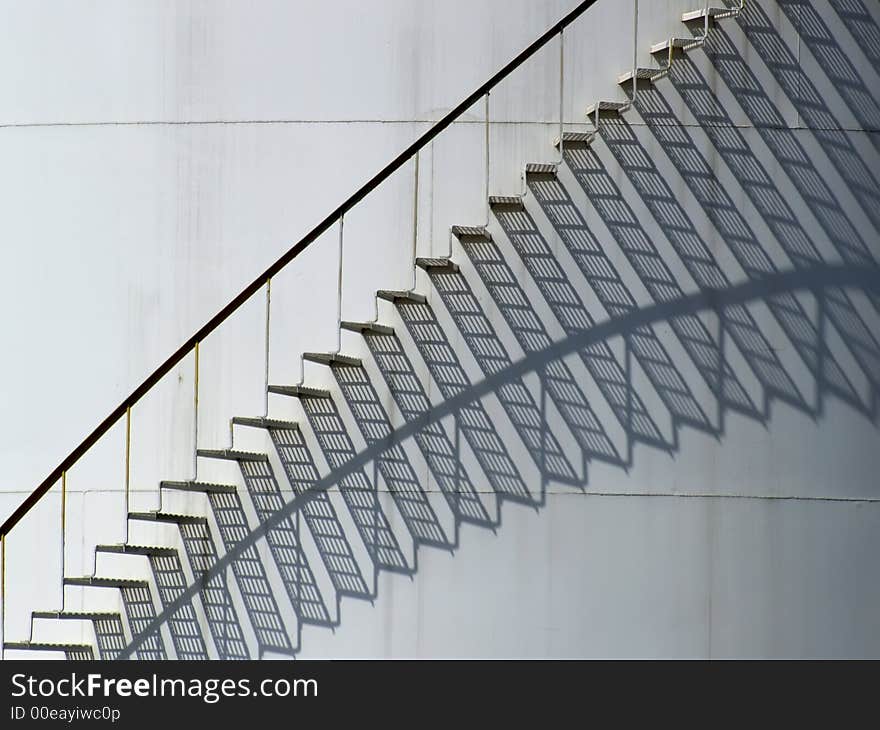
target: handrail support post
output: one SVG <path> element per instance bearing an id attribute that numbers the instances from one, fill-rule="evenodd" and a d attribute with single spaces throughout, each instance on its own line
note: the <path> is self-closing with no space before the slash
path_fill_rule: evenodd
<path id="1" fill-rule="evenodd" d="M 64 594 L 63 581 L 65 577 L 66 553 L 66 481 L 66 476 L 67 472 L 63 470 L 61 481 L 61 548 L 60 553 L 61 561 L 62 593 L 61 608 L 64 609 Z"/>
<path id="2" fill-rule="evenodd" d="M 264 387 L 264 418 L 268 418 L 269 400 L 269 375 L 270 353 L 270 321 L 271 299 L 271 277 L 269 277 L 266 282 L 265 319 L 265 354 Z M 232 422 L 230 422 L 230 428 L 232 431 Z M 232 436 L 229 441 L 232 443 Z"/>
<path id="3" fill-rule="evenodd" d="M 336 323 L 337 341 L 334 354 L 338 355 L 341 351 L 342 314 L 343 296 L 343 269 L 344 247 L 344 214 L 342 214 L 339 219 L 338 252 L 337 287 L 337 314 Z"/>
<path id="4" fill-rule="evenodd" d="M 485 192 L 486 220 L 485 226 L 488 227 L 491 220 L 490 191 L 490 90 L 485 93 Z"/>
<path id="5" fill-rule="evenodd" d="M 123 542 L 127 543 L 129 534 L 128 517 L 130 510 L 130 477 L 131 455 L 131 406 L 126 407 L 125 436 L 125 465 L 124 488 L 124 538 Z"/>
<path id="6" fill-rule="evenodd" d="M 410 291 L 416 290 L 416 261 L 417 257 L 419 210 L 418 211 L 419 199 L 419 152 L 417 151 L 414 156 L 413 187 L 413 212 L 412 219 L 413 223 L 412 244 L 411 258 L 412 272 L 412 285 Z M 376 319 L 378 320 L 378 310 Z"/>
<path id="7" fill-rule="evenodd" d="M 5 660 L 5 631 L 8 605 L 6 587 L 6 534 L 0 534 L 0 661 Z"/>
<path id="8" fill-rule="evenodd" d="M 197 340 L 194 346 L 194 373 L 193 396 L 193 467 L 192 472 L 194 481 L 198 479 L 198 444 L 199 422 L 199 389 L 200 367 L 200 344 Z"/>

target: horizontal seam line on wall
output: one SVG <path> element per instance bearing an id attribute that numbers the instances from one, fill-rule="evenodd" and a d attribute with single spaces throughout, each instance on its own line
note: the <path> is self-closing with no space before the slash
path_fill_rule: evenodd
<path id="1" fill-rule="evenodd" d="M 60 128 L 65 127 L 128 127 L 151 126 L 271 126 L 319 124 L 339 125 L 354 124 L 435 124 L 438 119 L 282 119 L 242 120 L 149 120 L 115 121 L 49 122 L 0 123 L 0 129 Z M 712 124 L 712 128 L 802 130 L 806 131 L 859 132 L 871 134 L 880 133 L 880 128 L 784 126 L 763 125 L 759 127 L 749 124 Z M 559 125 L 559 120 L 490 120 L 490 125 Z M 481 119 L 460 119 L 452 124 L 463 124 L 482 125 L 486 122 Z M 686 123 L 672 125 L 664 124 L 658 125 L 700 129 L 708 125 Z M 582 121 L 566 121 L 565 125 L 588 125 L 587 119 Z M 632 127 L 643 127 L 647 126 L 643 121 L 628 123 Z"/>

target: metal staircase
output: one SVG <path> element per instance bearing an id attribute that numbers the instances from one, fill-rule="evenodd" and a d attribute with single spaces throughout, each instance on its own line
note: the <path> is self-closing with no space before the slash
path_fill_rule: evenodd
<path id="1" fill-rule="evenodd" d="M 681 16 L 683 35 L 649 45 L 658 66 L 632 68 L 619 76 L 621 98 L 597 101 L 585 111 L 588 131 L 562 129 L 549 153 L 559 161 L 526 164 L 520 194 L 488 195 L 489 223 L 452 227 L 448 256 L 414 257 L 413 289 L 377 292 L 375 321 L 351 322 L 341 319 L 337 351 L 302 354 L 312 377 L 295 384 L 266 384 L 267 412 L 233 417 L 230 444 L 196 451 L 198 478 L 160 482 L 160 510 L 129 513 L 126 543 L 96 546 L 94 574 L 64 577 L 64 604 L 94 608 L 33 611 L 30 637 L 3 637 L 6 657 L 44 655 L 80 659 L 240 659 L 296 655 L 306 626 L 333 629 L 343 620 L 347 601 L 376 599 L 380 572 L 415 576 L 422 548 L 456 552 L 462 524 L 499 531 L 505 502 L 541 509 L 548 489 L 588 490 L 590 466 L 599 462 L 628 471 L 645 448 L 675 454 L 684 428 L 723 438 L 728 411 L 765 425 L 776 401 L 819 419 L 825 398 L 835 398 L 876 424 L 880 373 L 880 231 L 856 232 L 844 217 L 842 204 L 811 166 L 810 156 L 777 120 L 731 36 L 742 33 L 772 71 L 783 63 L 762 7 L 748 1 L 728 7 L 701 7 Z M 775 161 L 816 215 L 821 243 L 794 214 L 766 162 L 756 156 L 705 79 L 711 68 L 754 123 Z M 816 134 L 875 227 L 880 189 L 874 171 L 845 166 L 852 152 L 830 131 Z M 859 41 L 870 37 L 871 16 L 846 3 L 831 3 Z M 208 324 L 216 326 L 297 255 L 289 253 Z M 833 39 L 811 15 L 803 31 L 829 62 L 836 59 Z M 587 1 L 544 36 L 503 75 L 563 30 L 593 3 Z M 828 128 L 823 112 L 800 84 L 791 99 Z M 295 248 L 301 250 L 366 195 L 358 193 Z M 850 86 L 845 97 L 866 120 L 872 110 Z M 721 180 L 706 158 L 718 154 L 731 172 Z M 708 142 L 699 146 L 684 128 L 696 119 Z M 481 87 L 459 110 L 481 98 L 502 76 Z M 419 155 L 415 144 L 385 170 Z M 128 415 L 140 392 L 107 420 Z M 73 464 L 65 464 L 36 498 L 40 498 Z M 204 331 L 180 348 L 186 354 L 204 338 Z M 788 15 L 796 3 L 779 0 Z"/>

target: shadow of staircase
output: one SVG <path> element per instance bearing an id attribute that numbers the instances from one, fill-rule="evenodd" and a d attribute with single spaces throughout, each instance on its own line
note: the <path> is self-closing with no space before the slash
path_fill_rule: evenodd
<path id="1" fill-rule="evenodd" d="M 201 450 L 198 457 L 231 463 L 237 471 L 231 483 L 161 482 L 160 491 L 203 494 L 206 515 L 132 514 L 130 518 L 173 526 L 179 546 L 99 546 L 98 551 L 146 557 L 150 579 L 65 578 L 69 589 L 119 591 L 120 613 L 34 613 L 33 620 L 92 622 L 95 645 L 7 642 L 7 649 L 63 652 L 67 658 L 240 659 L 296 655 L 306 626 L 335 629 L 347 600 L 375 601 L 380 572 L 414 577 L 421 548 L 457 552 L 461 525 L 498 531 L 505 502 L 540 510 L 550 489 L 587 491 L 592 461 L 628 471 L 643 450 L 679 451 L 682 428 L 723 439 L 727 410 L 763 426 L 776 400 L 815 420 L 823 418 L 825 398 L 834 398 L 875 427 L 880 379 L 880 270 L 877 266 L 877 232 L 857 231 L 833 190 L 823 182 L 800 135 L 788 127 L 741 55 L 725 24 L 736 25 L 796 107 L 867 217 L 880 231 L 880 186 L 800 70 L 761 8 L 748 2 L 744 10 L 714 19 L 706 38 L 673 40 L 664 47 L 672 63 L 630 77 L 629 102 L 598 102 L 591 114 L 596 131 L 563 136 L 560 164 L 526 166 L 523 195 L 492 197 L 489 225 L 453 227 L 449 255 L 417 260 L 419 291 L 383 291 L 379 321 L 342 324 L 358 336 L 354 352 L 308 353 L 304 359 L 326 368 L 333 387 L 270 385 L 269 392 L 301 414 L 298 421 L 242 416 L 232 424 L 264 433 L 267 453 L 229 449 Z M 795 0 L 779 4 L 830 74 L 855 117 L 867 125 L 877 123 L 877 103 L 822 22 Z M 712 69 L 750 119 L 784 175 L 784 185 L 729 115 L 700 64 Z M 831 4 L 865 54 L 875 61 L 876 24 L 858 1 Z M 796 211 L 790 190 L 818 221 L 814 232 Z M 689 131 L 682 109 L 694 118 L 706 141 Z M 710 160 L 722 159 L 736 189 Z M 853 298 L 861 289 L 874 314 Z"/>

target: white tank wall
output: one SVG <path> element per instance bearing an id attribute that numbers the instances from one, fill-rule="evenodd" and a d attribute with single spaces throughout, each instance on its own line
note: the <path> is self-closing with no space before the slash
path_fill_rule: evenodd
<path id="1" fill-rule="evenodd" d="M 4 265 L 0 299 L 7 356 L 2 360 L 0 514 L 6 516 L 91 428 L 184 339 L 356 187 L 568 10 L 574 2 L 517 0 L 326 2 L 65 3 L 5 0 L 0 28 L 0 160 Z M 541 512 L 506 504 L 498 535 L 465 527 L 455 556 L 421 549 L 417 577 L 382 576 L 376 605 L 346 600 L 337 632 L 305 629 L 304 656 L 528 656 L 877 655 L 880 592 L 872 579 L 879 513 L 874 500 L 880 463 L 878 432 L 868 421 L 832 400 L 820 422 L 776 404 L 767 428 L 731 415 L 722 441 L 684 429 L 674 457 L 638 447 L 631 473 L 599 464 L 591 466 L 590 490 L 607 496 L 552 492 Z M 346 219 L 345 319 L 371 319 L 374 290 L 409 286 L 412 170 L 408 166 Z M 516 194 L 523 163 L 551 160 L 558 119 L 558 47 L 553 43 L 491 95 L 492 194 Z M 291 384 L 299 379 L 299 352 L 335 346 L 335 229 L 273 281 L 270 381 Z M 450 225 L 484 222 L 481 104 L 421 155 L 418 247 L 421 255 L 445 253 Z M 262 413 L 264 301 L 258 296 L 201 347 L 201 447 L 227 446 L 229 416 Z M 154 509 L 158 479 L 191 477 L 193 362 L 189 357 L 133 412 L 132 506 Z M 622 98 L 614 81 L 633 61 L 633 4 L 604 0 L 565 34 L 566 122 L 581 124 L 585 107 L 597 98 Z M 68 574 L 90 573 L 93 544 L 122 539 L 123 429 L 121 424 L 70 473 Z M 9 638 L 26 635 L 28 611 L 57 605 L 59 499 L 54 493 L 8 538 Z M 682 31 L 678 18 L 694 0 L 641 0 L 638 27 L 639 64 L 649 65 L 648 45 Z M 774 15 L 796 53 L 802 53 L 790 24 Z M 793 127 L 801 122 L 777 89 L 776 97 Z M 856 144 L 876 163 L 876 150 L 855 132 Z M 873 74 L 854 50 L 860 70 Z M 816 62 L 803 51 L 807 71 Z"/>

